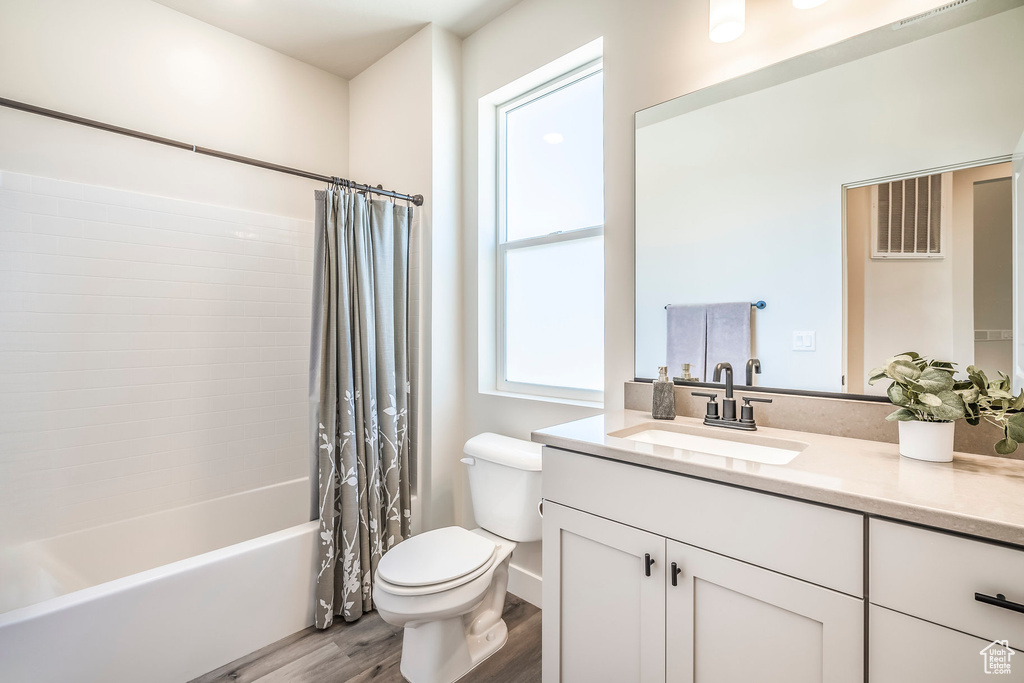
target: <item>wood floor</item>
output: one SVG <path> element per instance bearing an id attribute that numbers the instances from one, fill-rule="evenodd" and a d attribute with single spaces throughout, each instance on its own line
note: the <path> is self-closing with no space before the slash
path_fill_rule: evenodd
<path id="1" fill-rule="evenodd" d="M 382 621 L 375 611 L 350 624 L 338 621 L 330 629 L 319 631 L 311 628 L 279 641 L 196 679 L 191 683 L 331 683 L 345 681 L 356 683 L 402 683 L 403 679 L 399 671 L 403 631 Z M 509 594 L 503 615 L 510 633 L 507 644 L 459 682 L 466 683 L 538 683 L 541 679 L 541 610 Z"/>

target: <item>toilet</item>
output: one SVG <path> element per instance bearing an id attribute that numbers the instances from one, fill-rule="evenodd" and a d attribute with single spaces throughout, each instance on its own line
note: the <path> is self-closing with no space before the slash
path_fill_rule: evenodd
<path id="1" fill-rule="evenodd" d="M 453 683 L 506 644 L 507 628 L 501 617 L 507 589 L 509 560 L 517 543 L 541 540 L 541 445 L 486 432 L 470 439 L 465 445 L 463 463 L 467 466 L 474 513 L 479 528 L 470 530 L 454 526 L 429 531 L 407 539 L 387 552 L 378 563 L 373 594 L 377 611 L 387 623 L 404 628 L 401 674 L 411 683 Z"/>

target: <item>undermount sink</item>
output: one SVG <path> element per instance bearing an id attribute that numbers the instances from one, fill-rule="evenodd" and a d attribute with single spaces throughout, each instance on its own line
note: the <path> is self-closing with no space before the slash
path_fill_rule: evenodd
<path id="1" fill-rule="evenodd" d="M 805 443 L 755 435 L 736 435 L 725 432 L 712 432 L 712 428 L 694 428 L 678 425 L 666 425 L 648 424 L 608 434 L 614 437 L 692 452 L 772 465 L 787 465 L 807 447 Z"/>

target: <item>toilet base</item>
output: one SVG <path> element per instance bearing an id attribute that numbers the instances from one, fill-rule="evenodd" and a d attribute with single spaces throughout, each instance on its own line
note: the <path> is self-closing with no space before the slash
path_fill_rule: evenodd
<path id="1" fill-rule="evenodd" d="M 476 636 L 467 632 L 464 616 L 405 627 L 402 656 L 400 671 L 404 678 L 411 683 L 453 683 L 464 676 L 506 644 L 508 634 L 505 622 L 500 619 L 486 630 Z"/>
<path id="2" fill-rule="evenodd" d="M 439 592 L 406 597 L 396 595 L 377 577 L 376 606 L 385 623 L 404 627 L 402 656 L 400 670 L 404 678 L 411 683 L 454 683 L 476 667 L 504 645 L 509 634 L 502 617 L 508 582 L 508 568 L 515 543 L 478 529 L 473 531 L 495 541 L 498 554 L 491 569 L 463 586 Z"/>

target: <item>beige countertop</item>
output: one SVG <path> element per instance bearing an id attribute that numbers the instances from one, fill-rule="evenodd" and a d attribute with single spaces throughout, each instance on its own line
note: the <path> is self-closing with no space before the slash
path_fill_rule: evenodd
<path id="1" fill-rule="evenodd" d="M 902 458 L 895 444 L 761 427 L 755 432 L 736 432 L 714 427 L 704 427 L 698 418 L 678 417 L 671 421 L 654 421 L 646 411 L 616 411 L 532 432 L 533 442 L 627 463 L 705 479 L 1018 545 L 1024 547 L 1024 461 L 956 452 L 952 463 L 931 463 Z M 627 430 L 639 431 L 645 425 L 672 430 L 679 429 L 751 443 L 768 438 L 799 442 L 807 446 L 787 465 L 770 465 L 630 440 L 608 435 Z"/>

